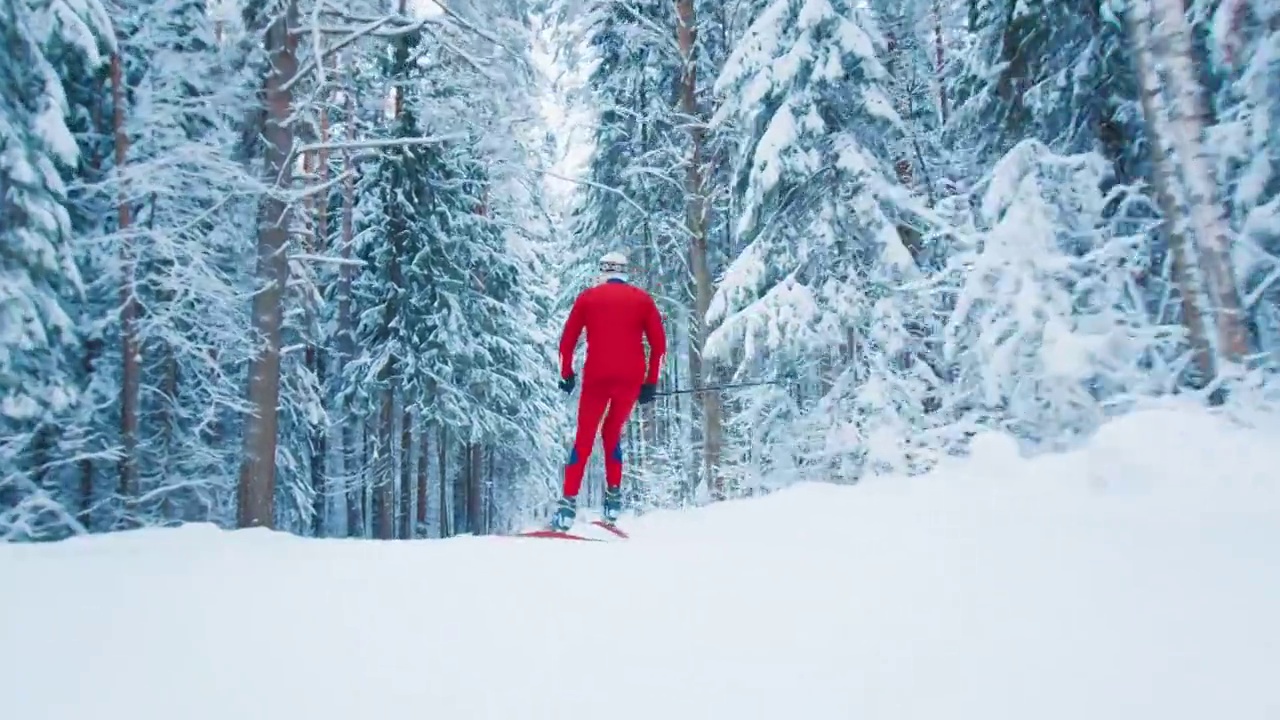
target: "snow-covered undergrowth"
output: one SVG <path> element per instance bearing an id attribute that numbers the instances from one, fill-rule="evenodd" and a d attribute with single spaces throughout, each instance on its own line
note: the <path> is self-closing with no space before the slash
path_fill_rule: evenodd
<path id="1" fill-rule="evenodd" d="M 499 537 L 410 542 L 307 540 L 261 531 L 230 533 L 203 526 L 92 537 L 51 545 L 0 546 L 0 692 L 4 718 L 168 720 L 402 717 L 534 719 L 813 718 L 1026 720 L 1271 719 L 1280 712 L 1280 429 L 1235 426 L 1201 411 L 1173 408 L 1135 413 L 1107 425 L 1085 451 L 1023 460 L 999 437 L 979 438 L 974 455 L 921 477 L 870 480 L 856 488 L 806 484 L 766 497 L 631 519 L 632 541 L 604 544 Z"/>

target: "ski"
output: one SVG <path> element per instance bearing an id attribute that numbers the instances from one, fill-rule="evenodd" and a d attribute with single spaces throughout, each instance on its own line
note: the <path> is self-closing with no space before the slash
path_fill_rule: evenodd
<path id="1" fill-rule="evenodd" d="M 601 542 L 596 538 L 589 538 L 555 530 L 548 529 L 525 532 L 516 534 L 520 537 L 543 538 L 548 538 Z"/>
<path id="2" fill-rule="evenodd" d="M 592 524 L 602 528 L 610 532 L 620 538 L 629 539 L 629 535 L 615 525 L 602 520 L 593 520 Z"/>

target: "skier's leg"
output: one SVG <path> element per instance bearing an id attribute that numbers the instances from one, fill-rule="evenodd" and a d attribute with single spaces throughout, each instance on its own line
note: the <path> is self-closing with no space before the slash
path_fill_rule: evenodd
<path id="1" fill-rule="evenodd" d="M 576 498 L 580 490 L 587 463 L 593 448 L 595 437 L 600 425 L 601 418 L 609 403 L 610 397 L 606 387 L 584 384 L 580 393 L 575 440 L 565 467 L 564 484 L 564 496 L 570 498 Z"/>
<path id="2" fill-rule="evenodd" d="M 623 460 L 621 442 L 623 430 L 639 397 L 639 384 L 621 384 L 610 389 L 610 405 L 601 429 L 602 443 L 605 454 L 605 465 L 607 489 L 619 489 L 622 479 L 622 464 Z"/>

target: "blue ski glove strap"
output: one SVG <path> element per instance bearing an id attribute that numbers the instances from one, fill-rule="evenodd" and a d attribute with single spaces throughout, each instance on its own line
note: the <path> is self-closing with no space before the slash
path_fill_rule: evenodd
<path id="1" fill-rule="evenodd" d="M 575 373 L 561 379 L 559 386 L 562 391 L 566 393 L 571 393 L 575 387 L 576 377 Z"/>
<path id="2" fill-rule="evenodd" d="M 641 404 L 648 404 L 653 402 L 656 397 L 656 384 L 645 383 L 641 385 L 638 401 Z"/>

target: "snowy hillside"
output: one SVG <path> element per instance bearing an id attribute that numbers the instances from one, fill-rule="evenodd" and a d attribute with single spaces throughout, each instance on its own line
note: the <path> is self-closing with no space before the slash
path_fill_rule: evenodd
<path id="1" fill-rule="evenodd" d="M 392 542 L 312 540 L 260 530 L 229 533 L 202 526 L 88 537 L 56 544 L 0 546 L 0 575 L 14 592 L 0 593 L 0 693 L 7 717 L 25 720 L 461 718 L 542 719 L 750 718 L 1203 719 L 1262 720 L 1280 715 L 1280 445 L 1275 428 L 1239 429 L 1195 410 L 1140 412 L 1107 426 L 1087 452 L 1024 461 L 1008 456 L 998 438 L 982 440 L 975 457 L 923 478 L 875 480 L 855 488 L 803 485 L 766 498 L 630 519 L 631 541 L 593 543 L 492 537 Z"/>

